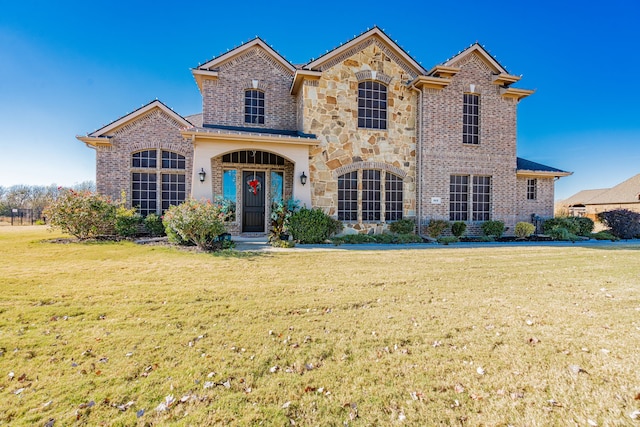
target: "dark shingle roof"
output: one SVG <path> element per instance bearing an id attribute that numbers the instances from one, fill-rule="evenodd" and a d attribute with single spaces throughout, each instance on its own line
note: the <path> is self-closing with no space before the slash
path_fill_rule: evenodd
<path id="1" fill-rule="evenodd" d="M 521 158 L 517 157 L 517 170 L 535 171 L 542 172 L 556 172 L 564 174 L 568 172 L 556 168 L 538 163 Z"/>
<path id="2" fill-rule="evenodd" d="M 316 139 L 316 135 L 312 134 L 308 134 L 294 130 L 282 130 L 278 129 L 258 128 L 249 127 L 233 126 L 218 125 L 208 124 L 204 124 L 203 127 L 210 129 L 226 130 L 240 132 L 256 133 L 260 134 L 277 135 L 306 138 L 312 139 Z"/>

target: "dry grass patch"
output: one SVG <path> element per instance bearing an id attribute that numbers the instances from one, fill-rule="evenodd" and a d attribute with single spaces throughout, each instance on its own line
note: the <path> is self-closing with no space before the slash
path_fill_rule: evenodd
<path id="1" fill-rule="evenodd" d="M 43 425 L 53 419 L 56 425 L 254 425 L 386 425 L 505 425 L 532 426 L 563 425 L 637 425 L 630 415 L 640 409 L 640 297 L 640 251 L 632 246 L 609 250 L 566 247 L 299 252 L 248 254 L 223 257 L 127 243 L 50 244 L 41 240 L 62 237 L 39 228 L 1 228 L 0 234 L 0 425 Z"/>

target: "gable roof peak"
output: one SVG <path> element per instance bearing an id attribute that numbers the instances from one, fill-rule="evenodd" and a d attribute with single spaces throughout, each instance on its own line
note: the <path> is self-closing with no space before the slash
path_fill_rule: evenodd
<path id="1" fill-rule="evenodd" d="M 255 47 L 259 47 L 263 49 L 286 69 L 293 73 L 295 71 L 296 67 L 289 62 L 286 58 L 260 37 L 256 35 L 255 37 L 231 49 L 227 49 L 227 52 L 219 55 L 207 61 L 203 64 L 199 64 L 194 70 L 198 70 L 213 71 L 216 67 L 234 57 Z"/>
<path id="2" fill-rule="evenodd" d="M 494 71 L 500 74 L 509 74 L 506 68 L 498 62 L 496 58 L 488 51 L 486 47 L 477 40 L 464 49 L 460 51 L 455 55 L 446 60 L 442 65 L 450 65 L 458 61 L 464 57 L 471 54 L 476 53 L 486 62 L 494 69 Z"/>
<path id="3" fill-rule="evenodd" d="M 358 35 L 354 35 L 353 38 L 345 42 L 321 55 L 317 59 L 312 59 L 301 68 L 309 70 L 317 69 L 360 43 L 371 37 L 376 37 L 390 48 L 400 58 L 410 66 L 408 67 L 413 68 L 415 74 L 425 74 L 426 71 L 419 62 L 410 56 L 409 52 L 400 46 L 397 41 L 392 39 L 378 26 L 374 25 L 373 27 L 369 28 Z"/>

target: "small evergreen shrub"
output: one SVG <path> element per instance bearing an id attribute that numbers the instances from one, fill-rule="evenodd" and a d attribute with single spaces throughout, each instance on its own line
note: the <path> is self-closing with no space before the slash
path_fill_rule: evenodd
<path id="1" fill-rule="evenodd" d="M 146 231 L 152 236 L 161 236 L 165 235 L 165 230 L 164 226 L 162 222 L 162 217 L 161 217 L 154 213 L 148 215 L 143 219 L 143 223 Z"/>
<path id="2" fill-rule="evenodd" d="M 451 231 L 454 236 L 458 238 L 462 237 L 464 234 L 466 230 L 467 226 L 465 222 L 459 221 L 455 221 L 451 226 Z"/>
<path id="3" fill-rule="evenodd" d="M 192 199 L 189 199 L 179 205 L 170 207 L 165 213 L 163 219 L 164 226 L 170 241 L 174 243 L 183 244 L 193 244 L 206 251 L 213 251 L 222 249 L 222 240 L 218 237 L 226 231 L 224 220 L 224 215 L 219 206 L 208 202 L 199 202 Z"/>
<path id="4" fill-rule="evenodd" d="M 372 243 L 376 243 L 376 239 L 372 235 L 364 234 L 349 234 L 342 236 L 338 237 L 334 237 L 332 240 L 334 244 L 355 244 Z"/>
<path id="5" fill-rule="evenodd" d="M 334 219 L 327 215 L 320 209 L 311 209 L 303 208 L 291 214 L 288 227 L 293 239 L 301 243 L 312 244 L 323 243 L 332 236 L 342 231 L 343 226 L 341 222 Z"/>
<path id="6" fill-rule="evenodd" d="M 445 220 L 431 219 L 427 227 L 427 233 L 431 238 L 436 239 L 449 227 L 449 222 Z"/>
<path id="7" fill-rule="evenodd" d="M 102 236 L 111 236 L 115 235 L 116 207 L 108 197 L 88 191 L 78 192 L 71 189 L 64 189 L 60 188 L 57 199 L 53 200 L 44 213 L 51 227 L 58 228 L 63 232 L 74 236 L 80 239 L 92 238 Z"/>
<path id="8" fill-rule="evenodd" d="M 398 234 L 394 236 L 396 240 L 392 243 L 402 244 L 417 243 L 423 243 L 423 241 L 421 237 L 413 233 L 408 233 L 410 234 Z"/>
<path id="9" fill-rule="evenodd" d="M 596 240 L 609 240 L 613 242 L 617 241 L 620 239 L 618 238 L 612 234 L 606 231 L 602 231 L 595 233 L 591 234 L 591 237 L 595 239 Z"/>
<path id="10" fill-rule="evenodd" d="M 610 229 L 610 233 L 621 239 L 631 239 L 636 237 L 640 237 L 640 213 L 624 209 L 615 210 L 604 212 L 598 214 L 598 219 Z"/>
<path id="11" fill-rule="evenodd" d="M 497 220 L 485 221 L 481 226 L 482 231 L 485 236 L 492 237 L 495 239 L 499 239 L 503 235 L 504 231 L 504 222 Z"/>
<path id="12" fill-rule="evenodd" d="M 446 237 L 441 237 L 437 239 L 437 241 L 439 244 L 446 245 L 457 243 L 460 241 L 458 237 L 454 236 L 444 236 Z"/>
<path id="13" fill-rule="evenodd" d="M 566 228 L 560 226 L 556 226 L 550 230 L 547 234 L 554 240 L 563 241 L 568 241 L 575 242 L 579 237 Z"/>
<path id="14" fill-rule="evenodd" d="M 570 217 L 558 217 L 547 219 L 543 224 L 543 231 L 545 234 L 549 234 L 553 228 L 558 227 L 565 228 L 572 234 L 579 236 L 590 236 L 594 227 L 594 222 L 589 218 L 568 216 Z"/>
<path id="15" fill-rule="evenodd" d="M 389 230 L 394 233 L 399 234 L 410 234 L 414 232 L 415 228 L 415 224 L 414 220 L 408 219 L 402 219 L 394 222 L 389 225 Z"/>
<path id="16" fill-rule="evenodd" d="M 122 202 L 122 204 L 116 208 L 115 227 L 115 231 L 118 236 L 129 238 L 138 234 L 138 225 L 142 222 L 142 218 L 140 214 L 138 214 L 135 208 L 125 208 Z"/>
<path id="17" fill-rule="evenodd" d="M 524 239 L 528 237 L 533 234 L 535 230 L 535 226 L 533 224 L 526 222 L 518 222 L 515 227 L 514 233 L 516 237 L 520 239 Z"/>

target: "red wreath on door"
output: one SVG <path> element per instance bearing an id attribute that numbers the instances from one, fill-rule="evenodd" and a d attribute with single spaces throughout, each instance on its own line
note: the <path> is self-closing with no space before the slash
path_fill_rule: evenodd
<path id="1" fill-rule="evenodd" d="M 247 181 L 247 183 L 251 189 L 252 193 L 255 195 L 257 195 L 258 191 L 260 188 L 260 182 L 256 179 L 255 178 L 252 180 Z"/>

